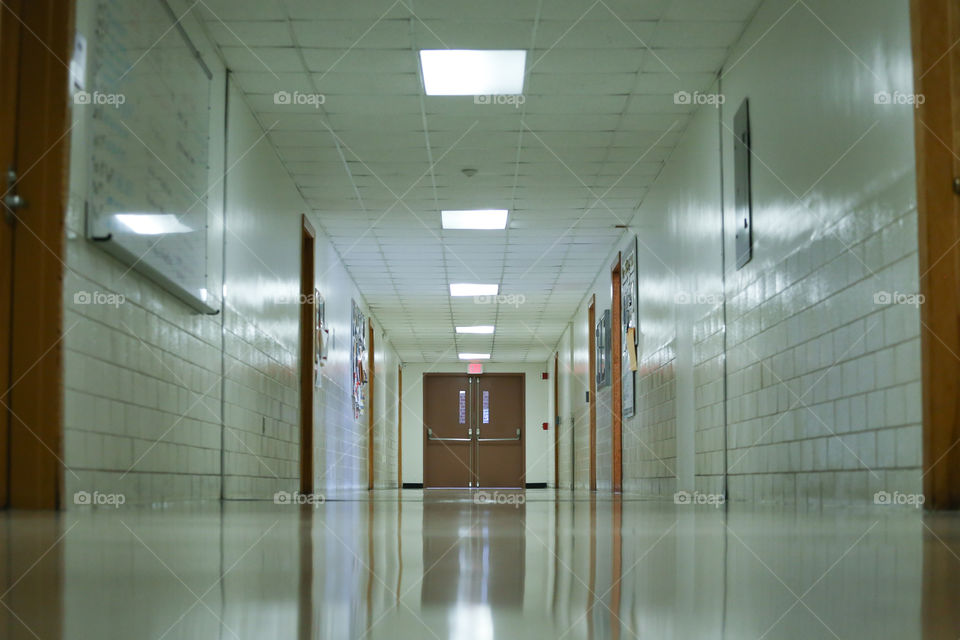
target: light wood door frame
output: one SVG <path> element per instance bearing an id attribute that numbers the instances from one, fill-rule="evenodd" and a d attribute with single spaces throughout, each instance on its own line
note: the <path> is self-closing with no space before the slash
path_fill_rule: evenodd
<path id="1" fill-rule="evenodd" d="M 402 364 L 398 364 L 397 369 L 397 463 L 398 474 L 397 481 L 399 490 L 403 488 L 402 473 L 403 462 L 402 453 L 402 440 L 403 436 L 402 423 L 403 401 L 402 403 L 403 385 Z"/>
<path id="2" fill-rule="evenodd" d="M 559 461 L 559 435 L 560 423 L 559 400 L 559 353 L 554 353 L 553 388 L 554 410 L 553 428 L 554 432 L 554 488 L 559 490 L 560 486 Z"/>
<path id="3" fill-rule="evenodd" d="M 300 491 L 304 494 L 313 493 L 314 467 L 313 453 L 314 433 L 314 363 L 316 344 L 315 253 L 316 231 L 304 214 L 301 227 L 300 320 L 300 469 Z"/>
<path id="4" fill-rule="evenodd" d="M 588 357 L 589 365 L 589 376 L 588 387 L 589 403 L 589 487 L 591 491 L 596 491 L 597 484 L 596 459 L 596 390 L 596 370 L 597 366 L 596 357 L 596 304 L 595 295 L 592 295 L 588 307 L 588 337 L 589 353 Z"/>
<path id="5" fill-rule="evenodd" d="M 18 0 L 0 5 L 0 45 L 3 49 L 0 83 L 0 120 L 2 147 L 0 193 L 7 195 L 6 173 L 11 164 L 17 171 L 17 192 L 28 205 L 13 212 L 15 223 L 3 231 L 10 239 L 0 251 L 8 251 L 11 290 L 0 290 L 9 302 L 9 322 L 2 339 L 10 341 L 0 353 L 8 377 L 0 390 L 0 407 L 7 416 L 6 451 L 1 453 L 0 472 L 5 478 L 0 496 L 0 506 L 31 509 L 53 509 L 63 506 L 62 434 L 63 430 L 63 279 L 69 152 L 68 61 L 72 55 L 74 2 L 70 0 Z M 6 225 L 7 208 L 1 208 L 0 225 Z M 10 57 L 7 47 L 16 47 L 18 54 Z"/>
<path id="6" fill-rule="evenodd" d="M 368 350 L 367 354 L 368 360 L 367 366 L 368 388 L 367 411 L 368 422 L 367 429 L 368 448 L 367 453 L 368 490 L 372 490 L 374 486 L 375 465 L 374 464 L 375 414 L 375 343 L 373 320 L 368 318 Z"/>
<path id="7" fill-rule="evenodd" d="M 917 176 L 920 290 L 925 298 L 920 310 L 921 329 L 923 415 L 923 484 L 927 507 L 935 509 L 960 509 L 960 360 L 957 356 L 960 352 L 960 191 L 954 183 L 960 176 L 960 48 L 955 45 L 960 36 L 960 7 L 955 0 L 911 0 L 911 13 L 915 92 L 926 98 L 914 111 Z"/>
<path id="8" fill-rule="evenodd" d="M 8 490 L 8 446 L 10 413 L 7 397 L 10 381 L 11 321 L 13 253 L 13 228 L 6 218 L 6 209 L 0 205 L 0 258 L 0 340 L 0 399 L 4 404 L 0 405 L 0 508 L 7 506 L 9 497 Z M 6 80 L 17 77 L 20 28 L 20 23 L 13 17 L 15 12 L 19 13 L 20 0 L 16 0 L 0 6 L 0 171 L 6 172 L 6 165 L 15 158 L 16 105 L 17 97 L 16 82 Z M 0 194 L 7 192 L 6 180 L 0 182 Z"/>
<path id="9" fill-rule="evenodd" d="M 618 252 L 615 260 L 611 267 L 611 281 L 612 291 L 610 336 L 611 346 L 610 354 L 611 388 L 611 408 L 612 486 L 612 491 L 617 492 L 622 492 L 622 359 L 621 276 L 621 256 Z"/>

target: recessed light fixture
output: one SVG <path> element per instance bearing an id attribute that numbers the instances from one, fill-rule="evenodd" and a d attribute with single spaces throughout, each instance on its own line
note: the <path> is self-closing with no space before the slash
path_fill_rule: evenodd
<path id="1" fill-rule="evenodd" d="M 427 95 L 435 96 L 480 95 L 517 95 L 523 92 L 526 51 L 522 50 L 420 50 L 420 56 L 424 87 Z"/>
<path id="2" fill-rule="evenodd" d="M 499 284 L 455 283 L 450 283 L 450 295 L 456 297 L 479 296 L 494 296 L 498 294 Z"/>
<path id="3" fill-rule="evenodd" d="M 477 326 L 460 326 L 456 327 L 456 333 L 461 334 L 490 334 L 494 333 L 494 325 L 479 325 Z"/>
<path id="4" fill-rule="evenodd" d="M 483 209 L 481 210 L 445 210 L 441 211 L 443 229 L 462 229 L 497 230 L 506 228 L 508 211 L 504 209 Z"/>
<path id="5" fill-rule="evenodd" d="M 459 360 L 485 360 L 490 359 L 490 353 L 459 353 Z"/>

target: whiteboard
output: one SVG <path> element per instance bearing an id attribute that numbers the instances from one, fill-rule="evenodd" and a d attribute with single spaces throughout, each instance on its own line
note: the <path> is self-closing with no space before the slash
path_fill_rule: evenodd
<path id="1" fill-rule="evenodd" d="M 164 0 L 96 0 L 94 37 L 89 52 L 90 80 L 85 90 L 75 96 L 74 102 L 89 113 L 90 137 L 90 178 L 86 215 L 87 238 L 158 283 L 200 312 L 217 313 L 208 290 L 208 244 L 209 136 L 212 75 Z"/>

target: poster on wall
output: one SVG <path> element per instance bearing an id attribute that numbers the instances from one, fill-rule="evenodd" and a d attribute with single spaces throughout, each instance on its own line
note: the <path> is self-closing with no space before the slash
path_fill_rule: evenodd
<path id="1" fill-rule="evenodd" d="M 595 329 L 595 347 L 596 351 L 595 358 L 595 368 L 596 388 L 599 389 L 611 385 L 610 369 L 611 347 L 610 337 L 611 319 L 611 310 L 604 310 L 597 322 Z"/>
<path id="2" fill-rule="evenodd" d="M 365 342 L 366 318 L 354 300 L 352 300 L 351 341 L 352 385 L 352 399 L 354 416 L 355 420 L 359 418 L 364 409 L 365 403 L 365 389 L 367 381 L 367 374 L 364 367 L 366 353 Z"/>
<path id="3" fill-rule="evenodd" d="M 621 266 L 621 339 L 622 351 L 619 356 L 621 360 L 622 384 L 622 416 L 627 419 L 635 414 L 635 379 L 637 367 L 638 317 L 637 301 L 638 293 L 637 268 L 637 239 L 635 235 L 623 256 Z"/>
<path id="4" fill-rule="evenodd" d="M 329 330 L 325 325 L 325 303 L 323 298 L 318 289 L 315 289 L 314 296 L 315 326 L 314 357 L 314 378 L 315 388 L 322 388 L 322 379 L 321 368 L 326 364 L 328 343 L 329 343 Z"/>

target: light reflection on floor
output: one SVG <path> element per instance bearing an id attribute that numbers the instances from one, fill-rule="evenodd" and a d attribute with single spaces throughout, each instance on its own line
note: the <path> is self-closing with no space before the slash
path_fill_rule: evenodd
<path id="1" fill-rule="evenodd" d="M 150 509 L 127 507 L 48 514 L 0 512 L 0 638 L 324 638 L 492 640 L 498 638 L 716 638 L 898 638 L 960 638 L 960 515 L 927 515 L 906 508 L 824 509 L 730 505 L 729 509 L 563 493 L 533 489 L 522 504 L 476 504 L 467 492 L 386 491 L 342 496 L 315 507 L 244 502 Z"/>

